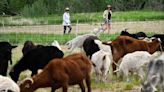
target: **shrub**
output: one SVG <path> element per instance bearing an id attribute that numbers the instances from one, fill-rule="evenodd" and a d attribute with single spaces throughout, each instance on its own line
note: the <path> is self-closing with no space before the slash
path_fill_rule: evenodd
<path id="1" fill-rule="evenodd" d="M 34 17 L 39 16 L 43 15 L 41 16 L 45 16 L 48 15 L 48 11 L 46 6 L 44 2 L 44 0 L 40 0 L 36 1 L 34 4 L 30 5 L 26 5 L 23 9 L 22 12 L 22 15 L 27 16 Z"/>

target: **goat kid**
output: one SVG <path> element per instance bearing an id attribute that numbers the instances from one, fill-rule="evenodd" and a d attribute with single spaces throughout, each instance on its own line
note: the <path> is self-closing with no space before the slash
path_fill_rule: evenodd
<path id="1" fill-rule="evenodd" d="M 107 80 L 109 72 L 110 64 L 111 66 L 112 61 L 111 56 L 112 58 L 111 53 L 101 50 L 99 51 L 98 51 L 92 55 L 91 61 L 96 65 L 94 67 L 97 78 L 97 82 L 100 81 L 106 82 L 105 81 Z"/>

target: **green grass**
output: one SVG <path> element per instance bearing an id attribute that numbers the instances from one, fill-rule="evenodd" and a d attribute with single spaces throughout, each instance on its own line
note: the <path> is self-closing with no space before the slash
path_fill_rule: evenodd
<path id="1" fill-rule="evenodd" d="M 34 42 L 34 43 L 38 43 L 46 45 L 50 45 L 54 40 L 56 40 L 61 44 L 65 44 L 67 41 L 72 39 L 76 37 L 76 35 L 74 34 L 68 34 L 64 35 L 56 34 L 49 34 L 33 33 L 16 33 L 12 32 L 10 33 L 0 33 L 0 41 L 7 41 L 12 43 L 13 44 L 23 44 L 26 40 L 30 40 Z M 115 33 L 110 35 L 108 34 L 102 34 L 98 37 L 103 41 L 110 41 L 115 39 L 120 33 Z M 152 36 L 150 35 L 155 34 L 150 32 L 146 34 L 149 36 Z"/>
<path id="2" fill-rule="evenodd" d="M 126 21 L 142 21 L 157 20 L 163 20 L 164 18 L 164 12 L 162 11 L 131 11 L 127 12 L 117 12 L 113 13 L 113 19 L 116 21 L 121 21 L 119 20 Z"/>
<path id="3" fill-rule="evenodd" d="M 94 78 L 96 77 L 93 73 L 92 78 L 92 89 L 97 89 L 98 88 L 104 90 L 109 90 L 113 92 L 124 92 L 126 90 L 133 90 L 137 85 L 137 87 L 141 85 L 140 84 L 139 77 L 135 75 L 129 76 L 130 81 L 127 82 L 126 79 L 123 80 L 115 76 L 113 76 L 110 74 L 107 82 L 105 83 L 97 83 Z"/>
<path id="4" fill-rule="evenodd" d="M 63 44 L 67 41 L 73 38 L 74 37 L 76 36 L 74 34 L 64 35 L 65 36 L 61 35 L 51 34 L 47 34 L 31 33 L 0 33 L 0 41 L 8 41 L 14 44 L 19 44 L 19 43 L 21 44 L 25 42 L 26 40 L 30 40 L 34 42 L 34 43 L 49 44 L 50 44 L 54 41 L 52 40 L 56 40 L 58 41 L 62 44 Z"/>
<path id="5" fill-rule="evenodd" d="M 14 44 L 23 44 L 26 40 L 30 40 L 34 42 L 35 43 L 39 43 L 47 45 L 51 44 L 54 40 L 57 40 L 60 44 L 64 44 L 65 43 L 69 40 L 73 39 L 75 36 L 75 34 L 67 34 L 63 36 L 64 35 L 54 34 L 48 34 L 32 33 L 0 33 L 0 41 L 6 41 L 10 42 Z M 119 35 L 117 32 L 116 34 L 112 34 L 110 37 L 108 34 L 104 34 L 100 35 L 100 38 L 105 41 L 113 40 L 117 35 Z"/>
<path id="6" fill-rule="evenodd" d="M 55 24 L 62 24 L 62 14 L 53 14 L 55 15 L 50 15 L 42 17 L 25 17 L 21 16 L 7 17 L 0 17 L 0 26 L 3 26 L 3 23 L 6 26 L 14 26 L 19 25 L 17 26 L 28 25 L 41 25 L 50 24 L 48 25 Z M 120 21 L 145 21 L 160 20 L 164 20 L 164 12 L 162 11 L 130 11 L 118 12 L 113 11 L 112 20 L 113 22 Z M 96 12 L 92 13 L 71 13 L 71 21 L 74 26 L 75 23 L 76 25 L 77 19 L 79 23 L 95 23 L 99 22 L 99 23 L 103 22 L 102 16 L 103 12 Z"/>

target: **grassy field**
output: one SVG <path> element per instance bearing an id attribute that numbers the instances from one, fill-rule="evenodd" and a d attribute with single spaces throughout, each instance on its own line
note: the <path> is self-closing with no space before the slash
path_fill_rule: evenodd
<path id="1" fill-rule="evenodd" d="M 54 34 L 47 34 L 31 33 L 0 33 L 0 41 L 8 41 L 14 44 L 23 44 L 26 40 L 30 40 L 34 42 L 34 43 L 38 43 L 42 44 L 49 45 L 54 41 L 52 40 L 56 40 L 59 41 L 60 44 L 64 44 L 65 43 L 69 40 L 74 38 L 75 36 L 75 34 L 67 34 L 63 36 L 64 35 Z M 112 36 L 108 36 L 108 34 L 104 34 L 100 35 L 100 38 L 105 41 L 112 40 L 117 36 L 120 34 L 118 33 L 114 34 L 110 35 Z"/>
<path id="2" fill-rule="evenodd" d="M 26 40 L 30 40 L 34 42 L 34 43 L 38 43 L 42 44 L 49 45 L 55 40 L 57 40 L 60 44 L 64 44 L 69 40 L 73 39 L 73 38 L 77 36 L 74 34 L 67 34 L 63 36 L 64 35 L 56 34 L 49 34 L 33 33 L 17 33 L 11 32 L 13 33 L 0 33 L 0 41 L 7 41 L 12 43 L 13 44 L 23 44 Z M 103 41 L 110 41 L 115 39 L 120 33 L 113 33 L 115 34 L 111 34 L 109 37 L 109 34 L 102 34 L 98 37 Z M 150 35 L 155 34 L 150 32 L 146 34 L 149 36 L 152 36 Z"/>
<path id="3" fill-rule="evenodd" d="M 24 41 L 28 40 L 32 40 L 33 42 L 37 44 L 50 45 L 51 43 L 54 39 L 59 41 L 59 43 L 63 45 L 61 45 L 63 52 L 68 55 L 69 54 L 68 51 L 67 47 L 64 45 L 63 44 L 67 41 L 75 37 L 75 34 L 64 35 L 51 34 L 47 34 L 23 33 L 0 33 L 0 41 L 8 41 L 12 43 L 13 44 L 18 45 L 18 47 L 12 51 L 13 55 L 12 57 L 14 64 L 22 57 L 22 52 L 21 52 L 23 45 Z M 92 75 L 92 92 L 138 92 L 140 85 L 140 81 L 137 75 L 130 76 L 130 81 L 123 80 L 115 76 L 114 77 L 110 71 L 110 73 L 108 79 L 106 82 L 107 83 L 97 83 L 95 79 L 95 74 Z M 99 38 L 103 41 L 107 41 L 115 39 L 119 34 L 120 33 L 114 33 L 116 34 L 111 34 L 110 36 L 107 34 L 101 34 Z M 75 86 L 77 87 L 72 86 L 74 87 L 69 87 L 69 92 L 81 92 L 79 88 L 79 87 Z M 20 80 L 21 78 L 21 80 L 30 75 L 28 70 L 25 72 L 21 73 Z M 50 92 L 50 88 L 39 89 L 35 92 Z M 147 33 L 148 36 L 152 35 L 154 33 Z M 76 53 L 77 52 L 82 50 L 76 49 Z M 60 89 L 56 92 L 61 92 L 61 89 Z M 10 70 L 11 68 L 13 66 L 10 66 Z"/>
<path id="4" fill-rule="evenodd" d="M 4 33 L 0 32 L 0 41 L 8 41 L 12 43 L 13 44 L 18 45 L 18 48 L 14 49 L 13 52 L 13 60 L 15 64 L 19 59 L 20 59 L 22 55 L 21 51 L 23 43 L 27 40 L 30 40 L 37 44 L 50 45 L 53 40 L 57 40 L 62 45 L 62 49 L 63 49 L 65 53 L 67 52 L 67 47 L 63 45 L 69 40 L 75 37 L 77 35 L 73 34 L 68 34 L 63 36 L 62 34 L 54 34 L 48 33 L 50 34 L 36 33 L 22 33 L 24 32 L 18 33 L 13 32 L 9 33 Z M 140 82 L 137 76 L 130 76 L 130 80 L 131 81 L 127 82 L 118 78 L 110 73 L 108 81 L 105 83 L 97 83 L 95 80 L 95 76 L 93 73 L 92 78 L 92 87 L 93 91 L 91 92 L 138 92 L 139 86 L 140 86 Z M 4 22 L 5 26 L 15 26 L 28 25 L 32 25 L 57 24 L 61 24 L 62 22 L 62 14 L 55 14 L 57 15 L 52 15 L 44 17 L 30 18 L 26 18 L 21 16 L 9 17 L 0 17 L 0 25 L 1 27 Z M 148 21 L 157 20 L 164 20 L 164 12 L 158 11 L 131 11 L 127 12 L 113 12 L 112 20 L 113 22 L 120 21 L 145 21 L 150 20 Z M 97 12 L 99 13 L 85 13 L 75 14 L 71 13 L 71 21 L 73 22 L 73 26 L 76 22 L 78 18 L 79 22 L 80 23 L 86 23 L 101 22 L 102 20 L 102 12 Z M 117 32 L 113 34 L 101 34 L 99 38 L 103 41 L 107 41 L 115 39 L 115 38 L 121 33 Z M 71 87 L 70 89 L 69 87 L 69 92 L 82 92 L 76 87 Z M 40 89 L 35 92 L 50 92 L 50 91 L 49 87 L 48 89 Z M 21 79 L 25 78 L 27 74 L 26 73 L 22 73 L 21 75 Z M 148 31 L 147 30 L 147 35 L 149 36 L 153 34 L 155 33 L 148 33 Z M 59 89 L 57 92 L 61 92 Z M 115 26 L 118 27 L 118 25 Z M 67 54 L 71 54 L 69 53 L 67 53 Z"/>
<path id="5" fill-rule="evenodd" d="M 30 39 L 28 40 L 32 40 L 36 43 L 39 43 L 45 45 L 50 45 L 51 39 L 53 42 L 53 39 L 58 39 L 58 41 L 61 43 L 59 44 L 64 44 L 64 42 L 69 40 L 70 39 L 71 39 L 76 36 L 74 34 L 70 35 L 64 35 L 66 36 L 58 35 L 54 35 L 56 36 L 49 34 L 40 34 L 40 38 L 35 34 L 26 34 L 28 33 L 21 34 L 23 33 L 17 34 L 17 37 L 19 37 L 19 39 L 14 39 L 16 38 L 16 34 L 12 33 L 7 34 L 7 33 L 5 34 L 0 34 L 0 39 L 3 39 L 4 42 L 5 38 L 7 38 L 9 39 L 11 43 L 18 45 L 18 47 L 12 51 L 13 55 L 12 57 L 14 64 L 22 57 L 22 52 L 21 52 L 23 45 L 24 40 L 29 38 L 30 38 Z M 136 75 L 132 76 L 130 76 L 130 81 L 122 80 L 121 79 L 116 77 L 117 76 L 112 76 L 112 73 L 110 72 L 108 79 L 106 82 L 107 83 L 97 83 L 95 79 L 95 74 L 94 74 L 91 76 L 92 80 L 92 85 L 91 83 L 92 88 L 92 92 L 127 92 L 138 92 L 140 84 L 140 82 L 137 76 Z M 108 35 L 104 34 L 103 33 L 100 37 L 100 39 L 105 41 L 109 40 L 113 40 L 113 39 L 120 34 L 117 33 L 115 34 L 111 34 L 113 35 L 109 37 Z M 75 86 L 77 87 L 72 86 L 74 87 L 69 87 L 69 91 L 67 92 L 81 92 L 79 88 L 79 87 Z M 22 73 L 21 74 L 20 78 L 21 80 L 30 75 L 30 72 L 28 71 L 26 71 Z M 61 45 L 62 49 L 66 55 L 70 54 L 72 53 L 68 53 L 68 50 L 66 46 L 65 45 Z M 50 92 L 50 88 L 43 89 L 43 88 L 41 89 L 39 89 L 35 92 Z M 80 49 L 76 49 L 73 53 L 82 51 Z M 50 37 L 47 39 L 45 39 L 45 36 Z M 59 92 L 61 92 L 61 89 L 60 89 L 56 91 Z M 61 38 L 63 38 L 64 39 L 59 39 Z M 34 37 L 32 38 L 29 37 Z M 11 65 L 10 68 L 12 67 Z M 35 39 L 36 38 L 38 39 Z"/>
<path id="6" fill-rule="evenodd" d="M 14 26 L 19 25 L 17 26 L 26 25 L 35 25 L 56 24 L 61 24 L 62 22 L 62 14 L 55 14 L 53 15 L 37 17 L 30 17 L 32 18 L 20 16 L 7 17 L 0 17 L 0 26 L 4 26 L 2 25 L 9 26 Z M 130 11 L 118 12 L 113 11 L 112 20 L 113 22 L 120 21 L 145 21 L 160 20 L 164 20 L 164 12 L 162 11 Z M 103 12 L 96 12 L 92 13 L 71 13 L 71 21 L 74 26 L 75 23 L 76 25 L 77 19 L 79 23 L 88 23 L 103 22 L 102 16 Z"/>

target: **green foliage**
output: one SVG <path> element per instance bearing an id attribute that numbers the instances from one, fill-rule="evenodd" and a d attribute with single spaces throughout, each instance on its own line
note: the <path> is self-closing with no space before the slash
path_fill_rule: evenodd
<path id="1" fill-rule="evenodd" d="M 26 0 L 8 0 L 10 1 L 9 4 L 10 7 L 13 11 L 20 12 L 23 7 L 25 6 L 26 2 Z"/>
<path id="2" fill-rule="evenodd" d="M 36 1 L 34 4 L 30 5 L 27 5 L 23 8 L 22 13 L 23 16 L 34 16 L 32 17 L 43 15 L 41 16 L 45 16 L 48 15 L 48 11 L 46 6 L 44 2 L 44 0 L 40 0 Z"/>
<path id="3" fill-rule="evenodd" d="M 2 15 L 3 11 L 4 13 L 7 8 L 7 0 L 0 0 L 0 15 Z"/>
<path id="4" fill-rule="evenodd" d="M 159 10 L 163 11 L 164 9 L 164 4 L 163 6 L 164 0 L 0 0 L 0 14 L 1 16 L 3 11 L 4 12 L 9 15 L 20 14 L 27 16 L 36 16 L 41 15 L 43 16 L 49 14 L 47 15 L 62 13 L 64 12 L 65 7 L 69 7 L 71 11 L 71 12 L 76 13 L 96 12 L 100 12 L 104 11 L 107 5 L 110 4 L 112 5 L 113 9 L 113 11 L 119 11 L 144 10 Z"/>
<path id="5" fill-rule="evenodd" d="M 138 10 L 143 9 L 145 7 L 141 5 L 143 4 L 147 1 L 145 0 L 113 0 L 112 4 L 114 9 L 117 10 L 121 11 L 134 10 Z M 143 7 L 143 8 L 142 8 L 142 7 Z"/>

